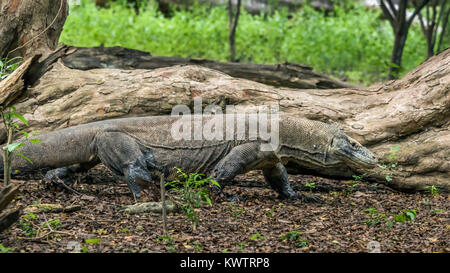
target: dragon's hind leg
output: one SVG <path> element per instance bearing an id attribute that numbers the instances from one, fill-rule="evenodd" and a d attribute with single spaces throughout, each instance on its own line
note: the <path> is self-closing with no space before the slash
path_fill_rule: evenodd
<path id="1" fill-rule="evenodd" d="M 135 198 L 140 198 L 141 187 L 139 183 L 152 182 L 152 173 L 158 175 L 158 173 L 166 173 L 166 170 L 162 167 L 157 166 L 150 150 L 140 146 L 135 139 L 121 132 L 104 132 L 95 137 L 95 146 L 97 155 L 101 162 L 114 172 L 124 176 L 130 190 Z"/>

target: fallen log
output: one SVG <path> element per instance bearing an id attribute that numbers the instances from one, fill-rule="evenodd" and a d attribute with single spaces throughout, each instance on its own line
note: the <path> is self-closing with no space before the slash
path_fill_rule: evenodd
<path id="1" fill-rule="evenodd" d="M 313 72 L 313 68 L 308 66 L 295 64 L 287 62 L 275 65 L 269 65 L 245 63 L 241 63 L 221 62 L 203 59 L 157 56 L 152 56 L 148 53 L 135 50 L 118 47 L 106 47 L 70 47 L 65 51 L 72 52 L 62 58 L 63 63 L 68 67 L 75 69 L 86 70 L 98 68 L 139 69 L 153 69 L 178 65 L 196 65 L 205 67 L 220 71 L 234 77 L 246 79 L 274 86 L 287 87 L 303 89 L 322 89 L 345 88 L 357 87 L 356 85 L 348 83 Z"/>

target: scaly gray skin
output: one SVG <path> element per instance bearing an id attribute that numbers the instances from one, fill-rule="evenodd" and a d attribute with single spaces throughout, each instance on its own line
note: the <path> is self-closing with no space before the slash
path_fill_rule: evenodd
<path id="1" fill-rule="evenodd" d="M 211 175 L 222 187 L 231 182 L 236 175 L 257 169 L 262 170 L 266 181 L 283 198 L 307 198 L 294 192 L 289 183 L 285 163 L 292 162 L 303 167 L 326 173 L 327 168 L 334 169 L 342 167 L 374 167 L 377 161 L 371 152 L 349 137 L 336 127 L 320 122 L 280 115 L 279 130 L 279 144 L 274 151 L 261 151 L 261 145 L 267 142 L 260 139 L 249 139 L 248 135 L 242 140 L 175 140 L 171 134 L 172 125 L 181 117 L 159 116 L 128 118 L 102 121 L 66 128 L 36 137 L 42 141 L 38 144 L 28 143 L 19 151 L 32 160 L 32 164 L 17 156 L 13 157 L 12 166 L 13 173 L 49 168 L 55 170 L 47 172 L 46 179 L 52 180 L 60 178 L 65 179 L 75 172 L 92 167 L 101 162 L 114 172 L 124 177 L 135 198 L 139 198 L 141 189 L 138 182 L 151 182 L 163 172 L 168 180 L 176 177 L 173 167 L 177 167 L 186 172 L 205 173 Z M 201 124 L 207 123 L 209 119 L 205 116 Z"/>

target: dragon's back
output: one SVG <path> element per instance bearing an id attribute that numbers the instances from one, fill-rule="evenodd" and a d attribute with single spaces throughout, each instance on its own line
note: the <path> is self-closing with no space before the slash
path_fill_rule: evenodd
<path id="1" fill-rule="evenodd" d="M 153 154 L 157 164 L 168 167 L 171 171 L 175 167 L 181 168 L 184 172 L 206 173 L 234 147 L 240 142 L 223 138 L 216 139 L 207 133 L 203 134 L 205 126 L 208 122 L 208 117 L 203 116 L 203 120 L 197 121 L 193 121 L 194 117 L 189 121 L 179 116 L 152 116 L 150 117 L 142 117 L 118 119 L 106 121 L 102 126 L 104 131 L 112 131 L 121 132 L 135 139 L 143 149 L 149 149 Z M 222 132 L 226 132 L 223 127 Z"/>

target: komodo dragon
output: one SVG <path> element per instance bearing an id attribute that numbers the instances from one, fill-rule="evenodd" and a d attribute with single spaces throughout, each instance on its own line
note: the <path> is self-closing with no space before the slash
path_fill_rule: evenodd
<path id="1" fill-rule="evenodd" d="M 134 197 L 139 199 L 141 189 L 139 184 L 144 181 L 151 182 L 157 175 L 165 172 L 169 180 L 174 174 L 173 167 L 177 167 L 186 172 L 207 173 L 223 187 L 237 175 L 256 169 L 262 170 L 266 181 L 282 198 L 311 200 L 306 196 L 295 193 L 289 184 L 288 177 L 284 164 L 291 161 L 308 168 L 325 169 L 329 167 L 349 166 L 358 167 L 373 167 L 376 163 L 376 159 L 370 151 L 348 136 L 335 126 L 320 122 L 280 115 L 279 122 L 279 144 L 274 151 L 264 151 L 260 149 L 263 142 L 260 138 L 250 139 L 247 133 L 243 140 L 178 140 L 171 135 L 171 126 L 183 116 L 158 116 L 125 118 L 94 122 L 62 129 L 37 136 L 42 142 L 35 144 L 27 142 L 19 152 L 32 160 L 32 164 L 20 157 L 14 156 L 12 162 L 12 172 L 22 173 L 40 169 L 58 169 L 47 173 L 46 177 L 59 176 L 68 176 L 72 167 L 67 167 L 78 163 L 77 168 L 89 169 L 101 162 L 116 174 L 123 175 Z M 202 125 L 207 122 L 209 118 L 203 117 Z M 169 175 L 165 170 L 170 170 Z"/>

